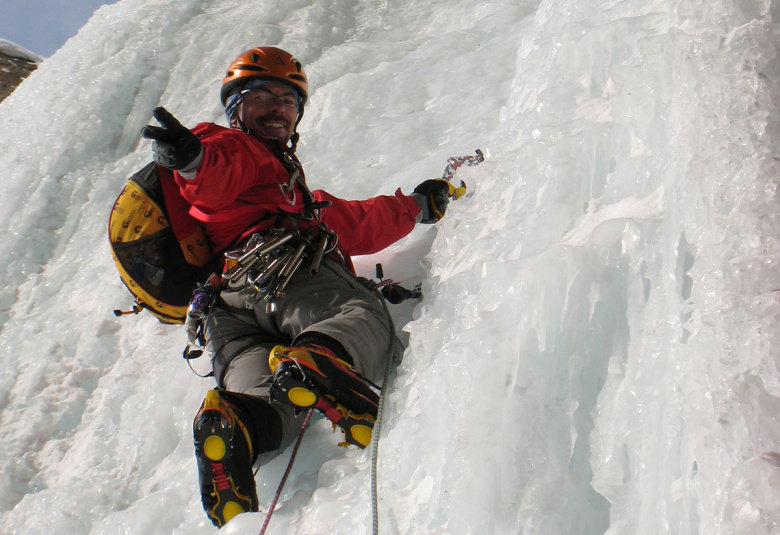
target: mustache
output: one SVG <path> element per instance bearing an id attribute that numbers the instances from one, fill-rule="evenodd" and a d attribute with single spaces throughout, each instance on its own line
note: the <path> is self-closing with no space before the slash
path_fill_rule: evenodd
<path id="1" fill-rule="evenodd" d="M 282 124 L 285 126 L 289 127 L 291 123 L 288 119 L 282 116 L 270 114 L 264 116 L 260 116 L 255 119 L 256 124 L 268 122 L 277 122 Z"/>

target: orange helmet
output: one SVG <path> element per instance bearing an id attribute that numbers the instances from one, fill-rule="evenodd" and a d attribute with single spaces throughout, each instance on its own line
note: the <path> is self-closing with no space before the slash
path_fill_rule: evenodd
<path id="1" fill-rule="evenodd" d="M 249 81 L 256 79 L 280 82 L 290 85 L 297 91 L 301 99 L 301 103 L 305 104 L 308 98 L 308 80 L 300 62 L 287 52 L 276 47 L 255 47 L 241 54 L 228 67 L 221 90 L 221 101 L 224 106 L 229 96 Z"/>

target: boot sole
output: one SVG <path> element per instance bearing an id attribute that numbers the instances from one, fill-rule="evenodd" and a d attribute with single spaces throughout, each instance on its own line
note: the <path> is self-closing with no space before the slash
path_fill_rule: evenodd
<path id="1" fill-rule="evenodd" d="M 304 381 L 300 377 L 300 371 L 296 364 L 284 362 L 278 366 L 275 380 L 271 388 L 271 400 L 292 406 L 297 409 L 304 409 L 315 408 L 325 415 L 333 424 L 344 432 L 345 438 L 345 444 L 351 444 L 363 449 L 370 444 L 375 418 L 372 414 L 355 414 L 342 405 L 323 395 L 317 386 Z"/>
<path id="2" fill-rule="evenodd" d="M 273 368 L 275 377 L 283 373 L 295 377 L 309 386 L 331 394 L 337 403 L 356 413 L 376 414 L 379 400 L 379 396 L 371 389 L 359 373 L 347 363 L 336 359 L 332 359 L 315 352 L 309 352 L 308 356 L 313 362 L 306 359 L 293 357 L 291 353 L 277 357 L 278 363 Z M 339 382 L 334 377 L 341 377 Z"/>
<path id="3" fill-rule="evenodd" d="M 203 416 L 204 421 L 194 431 L 196 454 L 201 458 L 207 461 L 212 473 L 213 491 L 217 501 L 216 505 L 211 509 L 207 511 L 208 516 L 217 522 L 221 527 L 239 514 L 253 510 L 250 497 L 238 492 L 235 484 L 230 474 L 229 466 L 231 462 L 230 449 L 231 436 L 234 431 L 233 426 L 227 423 L 225 417 L 217 409 Z"/>

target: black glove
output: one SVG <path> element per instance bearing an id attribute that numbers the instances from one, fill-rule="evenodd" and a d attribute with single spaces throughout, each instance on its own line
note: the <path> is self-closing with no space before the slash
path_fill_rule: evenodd
<path id="1" fill-rule="evenodd" d="M 440 179 L 431 179 L 425 181 L 416 187 L 411 195 L 417 202 L 422 212 L 422 217 L 420 222 L 428 224 L 433 223 L 439 220 L 444 216 L 449 200 L 450 185 L 446 180 Z"/>
<path id="2" fill-rule="evenodd" d="M 146 125 L 141 132 L 143 137 L 154 140 L 152 146 L 154 161 L 159 165 L 181 171 L 190 171 L 196 168 L 202 156 L 202 147 L 198 137 L 185 127 L 171 114 L 164 107 L 158 107 L 153 110 L 153 115 L 163 127 L 150 126 Z"/>

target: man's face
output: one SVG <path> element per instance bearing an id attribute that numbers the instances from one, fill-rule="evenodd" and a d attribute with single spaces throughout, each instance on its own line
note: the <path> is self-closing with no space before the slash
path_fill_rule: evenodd
<path id="1" fill-rule="evenodd" d="M 238 115 L 245 128 L 252 130 L 264 137 L 276 138 L 286 143 L 291 137 L 297 116 L 297 101 L 295 93 L 288 87 L 282 84 L 271 82 L 251 92 L 245 96 L 238 108 Z"/>

